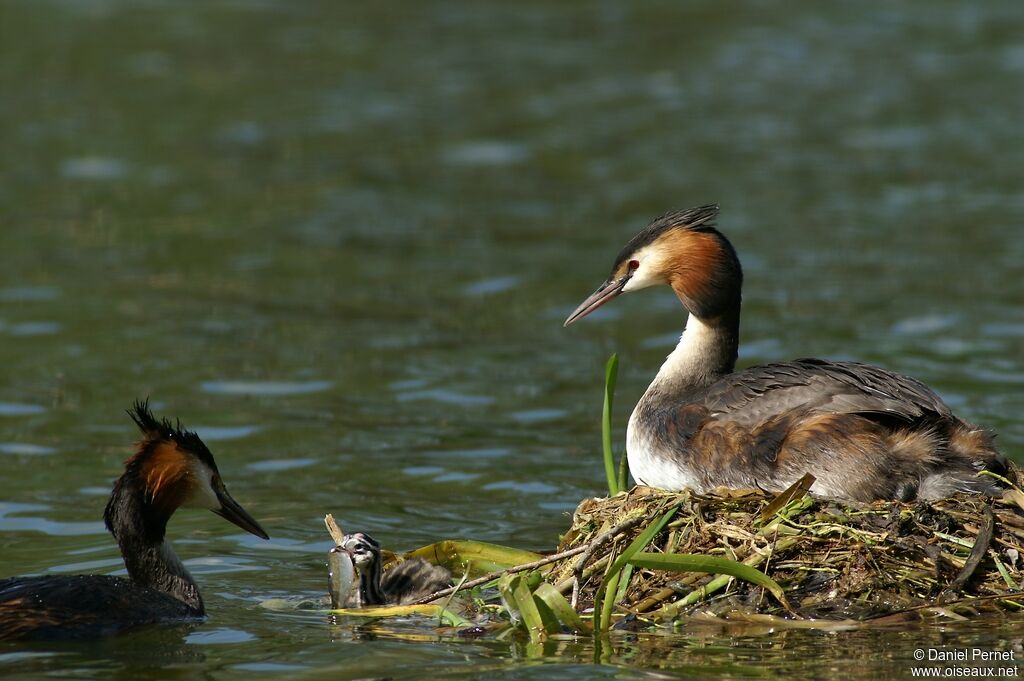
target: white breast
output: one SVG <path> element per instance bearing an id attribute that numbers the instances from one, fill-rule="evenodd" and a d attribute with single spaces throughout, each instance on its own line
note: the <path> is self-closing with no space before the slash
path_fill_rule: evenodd
<path id="1" fill-rule="evenodd" d="M 628 462 L 631 474 L 637 483 L 656 488 L 672 491 L 691 489 L 698 492 L 702 491 L 702 485 L 688 470 L 678 464 L 675 456 L 667 455 L 656 450 L 651 438 L 644 436 L 643 428 L 638 425 L 637 408 L 630 417 L 627 429 L 626 445 Z"/>
<path id="2" fill-rule="evenodd" d="M 698 492 L 705 491 L 701 482 L 689 469 L 680 463 L 685 461 L 685 452 L 658 451 L 657 444 L 639 421 L 640 406 L 659 392 L 674 394 L 679 392 L 679 386 L 703 384 L 710 380 L 709 368 L 705 364 L 705 358 L 712 353 L 714 345 L 720 341 L 715 329 L 706 325 L 695 316 L 690 315 L 683 333 L 675 349 L 669 354 L 652 383 L 633 411 L 627 429 L 627 457 L 632 475 L 638 483 L 657 488 L 674 491 L 688 488 Z"/>

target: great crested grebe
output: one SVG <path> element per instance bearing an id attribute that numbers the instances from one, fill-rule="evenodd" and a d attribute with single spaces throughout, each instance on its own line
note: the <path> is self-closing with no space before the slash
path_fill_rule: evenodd
<path id="1" fill-rule="evenodd" d="M 105 525 L 117 541 L 128 572 L 128 579 L 104 575 L 14 577 L 0 580 L 0 639 L 89 638 L 113 634 L 141 625 L 201 619 L 206 612 L 198 587 L 165 538 L 166 524 L 178 506 L 205 507 L 261 539 L 269 539 L 267 533 L 227 492 L 210 451 L 196 434 L 154 417 L 145 402 L 136 402 L 128 413 L 144 435 L 126 464 L 124 473 L 116 481 L 104 512 Z"/>
<path id="2" fill-rule="evenodd" d="M 367 534 L 359 532 L 345 536 L 342 543 L 330 550 L 333 557 L 340 553 L 347 554 L 358 574 L 358 588 L 350 595 L 336 593 L 334 583 L 330 587 L 333 608 L 405 604 L 413 602 L 451 585 L 451 573 L 444 568 L 432 564 L 421 558 L 415 558 L 404 560 L 386 571 L 382 571 L 381 545 Z"/>
<path id="3" fill-rule="evenodd" d="M 979 476 L 980 471 L 1006 472 L 1006 460 L 993 446 L 993 435 L 956 417 L 938 395 L 915 379 L 861 363 L 808 359 L 764 365 L 734 372 L 738 348 L 742 274 L 740 263 L 730 242 L 711 225 L 719 206 L 709 205 L 659 216 L 629 242 L 616 257 L 610 277 L 565 320 L 566 327 L 622 293 L 662 284 L 671 286 L 689 315 L 682 337 L 632 412 L 627 429 L 627 456 L 632 476 L 641 484 L 671 490 L 690 488 L 701 493 L 717 486 L 781 491 L 808 472 L 816 477 L 812 493 L 855 500 L 941 498 L 956 492 L 996 493 L 999 486 L 990 476 Z"/>

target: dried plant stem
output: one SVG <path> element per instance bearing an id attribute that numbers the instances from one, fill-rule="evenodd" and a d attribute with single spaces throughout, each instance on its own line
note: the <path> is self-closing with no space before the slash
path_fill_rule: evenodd
<path id="1" fill-rule="evenodd" d="M 332 514 L 329 513 L 325 515 L 324 521 L 326 528 L 332 539 L 336 545 L 340 545 L 343 543 L 344 533 L 335 520 Z"/>
<path id="2" fill-rule="evenodd" d="M 577 604 L 580 586 L 583 580 L 583 574 L 586 564 L 603 544 L 625 531 L 630 529 L 644 520 L 644 516 L 635 516 L 616 525 L 599 535 L 588 544 L 586 550 L 573 568 L 572 593 L 571 604 L 574 609 Z"/>
<path id="3" fill-rule="evenodd" d="M 603 573 L 610 561 L 611 555 L 606 555 L 592 562 L 591 565 L 584 570 L 582 577 L 583 584 L 595 574 L 599 572 Z M 556 590 L 563 594 L 569 592 L 573 587 L 575 583 L 575 579 L 571 577 L 558 582 L 555 586 Z"/>

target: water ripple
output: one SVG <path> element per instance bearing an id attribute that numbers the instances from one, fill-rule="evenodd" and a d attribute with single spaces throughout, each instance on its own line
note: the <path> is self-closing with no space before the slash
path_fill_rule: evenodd
<path id="1" fill-rule="evenodd" d="M 201 383 L 201 390 L 210 394 L 233 395 L 269 396 L 285 396 L 307 394 L 326 391 L 332 388 L 334 384 L 332 381 L 316 380 L 300 382 L 270 381 L 209 381 Z"/>
<path id="2" fill-rule="evenodd" d="M 198 645 L 218 645 L 242 643 L 257 640 L 256 636 L 243 630 L 227 628 L 210 629 L 208 628 L 200 631 L 196 631 L 189 634 L 185 639 L 187 643 Z"/>
<path id="3" fill-rule="evenodd" d="M 0 453 L 13 455 L 26 456 L 35 456 L 52 454 L 58 450 L 56 448 L 28 443 L 8 442 L 0 443 Z"/>
<path id="4" fill-rule="evenodd" d="M 204 440 L 213 441 L 218 441 L 240 439 L 247 437 L 263 430 L 262 426 L 250 425 L 242 425 L 244 426 L 224 427 L 218 427 L 196 426 L 194 430 L 201 435 Z"/>
<path id="5" fill-rule="evenodd" d="M 559 420 L 564 418 L 568 415 L 568 411 L 564 409 L 542 409 L 518 410 L 510 414 L 512 420 L 525 424 L 545 423 Z"/>
<path id="6" fill-rule="evenodd" d="M 62 564 L 48 568 L 46 572 L 57 574 L 84 574 L 101 572 L 104 573 L 112 571 L 123 570 L 124 564 L 122 558 L 111 558 Z"/>
<path id="7" fill-rule="evenodd" d="M 0 416 L 17 416 L 36 415 L 46 412 L 46 408 L 38 405 L 19 403 L 0 402 Z"/>
<path id="8" fill-rule="evenodd" d="M 462 287 L 462 292 L 467 295 L 472 296 L 486 296 L 504 292 L 513 289 L 520 283 L 522 278 L 518 276 L 507 276 L 488 278 L 467 284 Z"/>
<path id="9" fill-rule="evenodd" d="M 49 506 L 38 504 L 27 504 L 12 502 L 0 502 L 0 531 L 23 532 L 40 532 L 53 536 L 73 536 L 106 533 L 102 522 L 58 522 L 39 517 L 12 517 L 12 514 L 49 510 Z"/>
<path id="10" fill-rule="evenodd" d="M 438 388 L 434 389 L 417 391 L 400 394 L 397 399 L 403 402 L 408 401 L 429 400 L 447 404 L 453 404 L 463 406 L 482 406 L 494 403 L 495 399 L 489 396 L 469 395 L 450 390 Z"/>
<path id="11" fill-rule="evenodd" d="M 127 170 L 127 164 L 120 159 L 96 156 L 65 159 L 60 165 L 60 174 L 66 178 L 73 179 L 100 180 L 109 180 L 118 179 L 124 176 Z"/>
<path id="12" fill-rule="evenodd" d="M 956 314 L 929 314 L 902 319 L 891 326 L 891 332 L 896 335 L 918 335 L 929 334 L 950 329 L 958 323 L 960 316 Z"/>
<path id="13" fill-rule="evenodd" d="M 307 467 L 317 464 L 319 459 L 311 458 L 294 458 L 292 459 L 271 459 L 250 463 L 246 467 L 251 470 L 263 472 L 275 472 Z"/>
<path id="14" fill-rule="evenodd" d="M 35 322 L 24 322 L 11 325 L 4 330 L 11 336 L 29 336 L 52 335 L 57 333 L 62 329 L 62 325 L 58 322 L 48 321 L 39 321 Z"/>
<path id="15" fill-rule="evenodd" d="M 0 301 L 9 302 L 38 302 L 54 300 L 59 297 L 60 291 L 56 287 L 42 286 L 29 286 L 27 287 L 13 287 L 0 289 Z"/>
<path id="16" fill-rule="evenodd" d="M 445 162 L 457 165 L 484 166 L 504 166 L 521 162 L 529 158 L 530 154 L 528 148 L 521 144 L 497 140 L 480 140 L 467 142 L 450 147 L 443 152 L 442 158 Z"/>
<path id="17" fill-rule="evenodd" d="M 511 490 L 527 494 L 551 494 L 558 491 L 558 487 L 537 481 L 526 482 L 506 481 L 491 483 L 483 487 L 487 490 Z"/>

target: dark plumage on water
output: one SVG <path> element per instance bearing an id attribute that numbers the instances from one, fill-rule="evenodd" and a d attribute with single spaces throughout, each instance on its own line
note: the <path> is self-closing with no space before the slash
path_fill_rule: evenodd
<path id="1" fill-rule="evenodd" d="M 228 494 L 210 450 L 195 433 L 154 417 L 146 402 L 136 402 L 128 413 L 143 434 L 133 455 L 126 461 L 124 473 L 115 482 L 104 512 L 105 524 L 118 543 L 128 574 L 128 579 L 102 575 L 15 577 L 0 581 L 0 639 L 92 638 L 112 634 L 146 624 L 195 621 L 205 617 L 205 608 L 197 585 L 165 537 L 168 520 L 179 507 L 190 504 L 205 507 L 256 536 L 267 539 L 266 531 Z"/>

